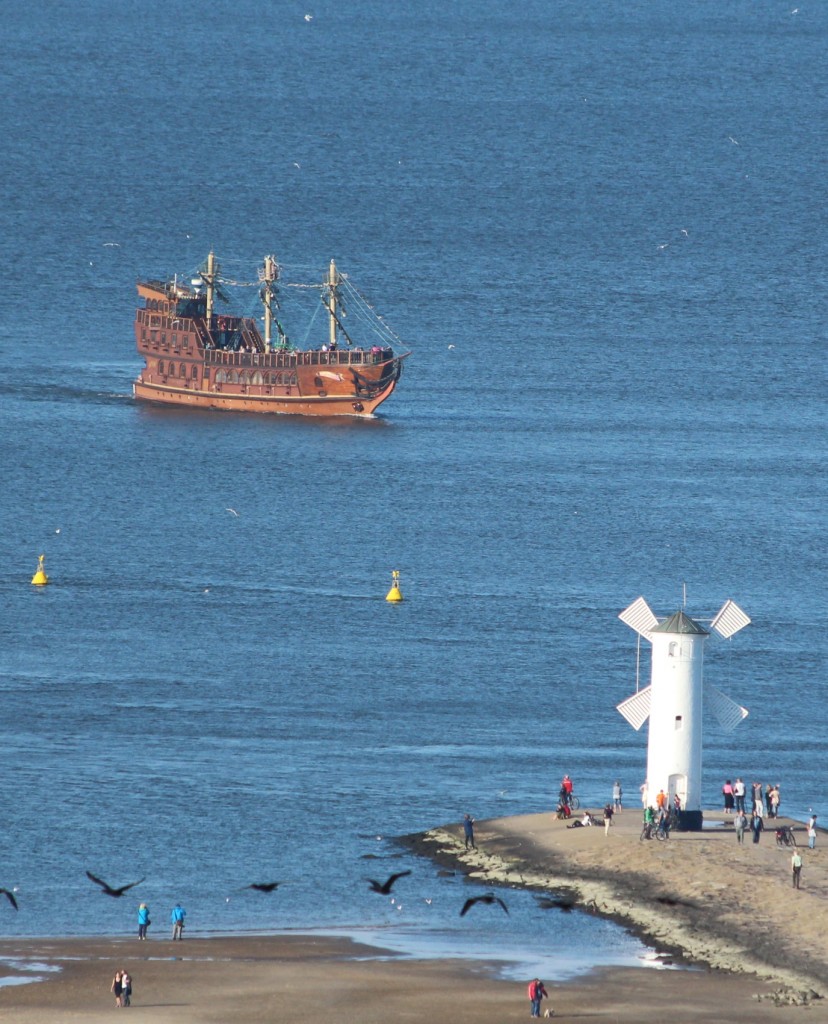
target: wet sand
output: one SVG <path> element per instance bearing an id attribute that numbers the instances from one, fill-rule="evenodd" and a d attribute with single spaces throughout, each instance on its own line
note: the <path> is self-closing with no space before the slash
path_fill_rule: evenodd
<path id="1" fill-rule="evenodd" d="M 508 1024 L 529 1019 L 526 984 L 495 980 L 483 965 L 455 961 L 355 960 L 378 953 L 340 939 L 294 936 L 188 939 L 173 949 L 170 941 L 100 940 L 35 940 L 0 943 L 0 955 L 24 956 L 61 966 L 60 973 L 36 984 L 0 988 L 0 1018 L 22 1024 L 50 1024 L 113 1019 L 113 1014 L 163 1024 L 284 1022 L 290 1024 L 322 1019 L 343 1024 L 387 1024 L 392 1021 L 432 1024 L 447 1020 L 461 1024 Z M 753 978 L 708 971 L 655 971 L 627 968 L 602 970 L 559 986 L 545 979 L 557 1020 L 589 1019 L 634 1024 L 645 1018 L 675 1022 L 776 1022 L 828 1020 L 823 1005 L 777 1007 L 770 998 L 774 988 Z M 126 967 L 134 977 L 133 1005 L 117 1010 L 108 987 L 117 968 Z"/>
<path id="2" fill-rule="evenodd" d="M 638 842 L 640 815 L 626 812 L 607 836 L 602 828 L 570 829 L 547 813 L 477 823 L 478 851 L 464 852 L 459 827 L 441 828 L 406 840 L 414 849 L 486 882 L 568 892 L 585 911 L 615 917 L 660 947 L 678 951 L 696 966 L 684 971 L 607 968 L 559 985 L 545 978 L 557 1019 L 589 1018 L 631 1024 L 646 1018 L 684 1022 L 828 1021 L 828 1000 L 813 997 L 828 991 L 827 849 L 804 850 L 803 889 L 791 889 L 789 851 L 777 849 L 769 831 L 758 845 L 737 846 L 732 831 L 675 834 L 667 843 Z M 431 1024 L 448 1019 L 459 1024 L 504 1024 L 529 1019 L 525 982 L 499 981 L 484 964 L 458 961 L 412 961 L 336 938 L 292 936 L 186 938 L 181 944 L 157 937 L 144 944 L 134 939 L 0 940 L 0 956 L 58 966 L 60 970 L 31 985 L 0 986 L 0 1018 L 26 1024 L 110 1019 L 114 1012 L 162 1024 L 292 1022 L 322 1019 L 344 1024 L 386 1024 L 390 1019 Z M 135 991 L 131 1008 L 116 1009 L 108 988 L 116 969 L 126 967 L 134 977 Z M 15 972 L 1 959 L 0 981 Z"/>

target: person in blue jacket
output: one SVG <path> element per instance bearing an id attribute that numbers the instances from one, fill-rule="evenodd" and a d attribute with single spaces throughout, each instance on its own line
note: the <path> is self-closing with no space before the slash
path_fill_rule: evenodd
<path id="1" fill-rule="evenodd" d="M 173 926 L 172 935 L 173 940 L 177 939 L 181 940 L 184 927 L 184 920 L 186 916 L 186 912 L 178 902 L 171 912 L 171 921 Z"/>
<path id="2" fill-rule="evenodd" d="M 146 903 L 140 903 L 138 910 L 138 936 L 139 940 L 147 940 L 147 929 L 150 923 L 149 909 Z"/>
<path id="3" fill-rule="evenodd" d="M 463 821 L 465 849 L 476 849 L 474 837 L 474 820 L 469 814 L 465 814 Z"/>

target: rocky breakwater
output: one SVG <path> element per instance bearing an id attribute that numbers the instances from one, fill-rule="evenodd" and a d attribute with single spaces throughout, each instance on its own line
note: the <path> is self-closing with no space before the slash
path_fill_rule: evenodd
<path id="1" fill-rule="evenodd" d="M 608 835 L 602 827 L 570 828 L 550 812 L 481 821 L 476 824 L 477 850 L 464 850 L 461 826 L 445 826 L 407 839 L 408 846 L 442 864 L 452 864 L 481 884 L 510 886 L 567 894 L 577 908 L 614 919 L 657 948 L 666 949 L 689 962 L 705 964 L 714 969 L 751 974 L 779 986 L 779 1002 L 810 1002 L 828 995 L 828 846 L 803 851 L 802 889 L 792 889 L 790 848 L 777 847 L 771 826 L 754 845 L 749 832 L 740 846 L 730 825 L 719 815 L 706 814 L 705 821 L 714 827 L 693 833 L 674 833 L 667 842 L 640 841 L 641 819 L 638 811 L 626 811 L 616 817 Z M 803 845 L 806 841 L 803 829 L 798 834 Z"/>

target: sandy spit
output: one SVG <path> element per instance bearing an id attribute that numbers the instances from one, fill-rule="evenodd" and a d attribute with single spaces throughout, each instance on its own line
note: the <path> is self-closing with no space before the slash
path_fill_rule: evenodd
<path id="1" fill-rule="evenodd" d="M 722 826 L 695 833 L 674 833 L 668 842 L 640 841 L 641 815 L 635 810 L 616 816 L 614 827 L 570 828 L 550 812 L 497 819 L 476 823 L 477 851 L 465 851 L 460 826 L 438 828 L 406 839 L 409 846 L 439 862 L 455 864 L 476 882 L 569 893 L 580 909 L 615 919 L 656 947 L 672 951 L 689 962 L 736 974 L 748 974 L 781 987 L 789 998 L 810 1002 L 828 995 L 828 846 L 800 850 L 804 860 L 801 890 L 792 889 L 791 850 L 776 845 L 772 824 L 757 843 L 738 844 L 732 827 L 721 813 L 706 813 L 705 822 Z M 799 843 L 807 845 L 803 827 L 798 826 Z M 797 825 L 787 818 L 779 823 Z"/>

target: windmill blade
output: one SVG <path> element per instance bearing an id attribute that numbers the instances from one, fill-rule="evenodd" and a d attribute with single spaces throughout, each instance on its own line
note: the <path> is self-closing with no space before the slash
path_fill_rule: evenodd
<path id="1" fill-rule="evenodd" d="M 617 616 L 625 623 L 646 639 L 650 639 L 649 633 L 658 623 L 658 619 L 641 596 Z"/>
<path id="2" fill-rule="evenodd" d="M 710 684 L 704 684 L 704 695 L 705 705 L 710 708 L 719 724 L 725 731 L 730 732 L 734 730 L 738 724 L 748 716 L 748 710 L 731 699 Z"/>
<path id="3" fill-rule="evenodd" d="M 619 712 L 629 723 L 638 732 L 650 715 L 651 687 L 647 686 L 615 707 Z"/>
<path id="4" fill-rule="evenodd" d="M 728 599 L 713 619 L 710 624 L 722 637 L 729 638 L 752 621 L 736 603 Z"/>

